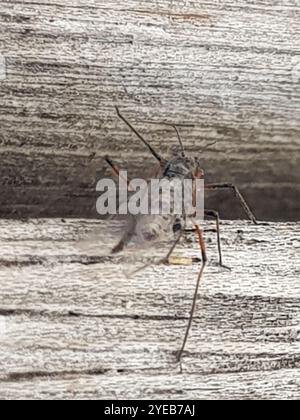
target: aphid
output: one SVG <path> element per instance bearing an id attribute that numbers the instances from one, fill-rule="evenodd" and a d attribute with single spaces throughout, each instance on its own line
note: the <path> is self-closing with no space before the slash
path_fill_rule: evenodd
<path id="1" fill-rule="evenodd" d="M 112 254 L 116 254 L 122 251 L 134 238 L 138 238 L 141 242 L 150 243 L 154 243 L 167 237 L 173 237 L 169 252 L 160 262 L 164 263 L 168 263 L 174 250 L 187 230 L 187 219 L 193 216 L 189 214 L 173 214 L 172 212 L 168 215 L 143 215 L 131 216 L 127 227 L 120 241 L 112 250 Z M 136 135 L 144 144 L 159 164 L 159 168 L 157 176 L 160 179 L 165 179 L 171 182 L 174 180 L 182 182 L 187 179 L 195 180 L 204 176 L 204 172 L 201 168 L 200 163 L 200 157 L 187 157 L 185 151 L 178 127 L 178 125 L 172 125 L 176 132 L 180 148 L 178 155 L 170 160 L 166 159 L 156 152 L 150 144 L 145 139 L 120 112 L 118 108 L 116 108 L 118 115 L 121 119 Z M 202 261 L 200 270 L 198 274 L 194 296 L 191 311 L 182 346 L 177 354 L 177 362 L 181 360 L 187 341 L 192 324 L 194 315 L 199 287 L 207 261 L 207 257 L 205 243 L 202 228 L 193 220 L 194 227 L 192 231 L 196 234 L 200 246 Z M 239 191 L 237 187 L 229 183 L 205 184 L 205 190 L 209 190 L 228 189 L 232 190 L 242 206 L 246 214 L 253 222 L 257 224 L 257 220 Z M 219 212 L 212 210 L 204 210 L 204 216 L 215 218 L 218 244 L 219 262 L 220 266 L 229 269 L 223 263 L 220 233 L 220 221 Z M 106 161 L 112 169 L 114 174 L 119 174 L 119 169 L 108 156 Z M 199 150 L 199 156 L 206 149 Z"/>

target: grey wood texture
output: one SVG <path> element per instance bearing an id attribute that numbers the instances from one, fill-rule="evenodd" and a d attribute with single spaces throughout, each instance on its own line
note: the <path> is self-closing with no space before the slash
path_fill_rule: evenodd
<path id="1" fill-rule="evenodd" d="M 154 163 L 145 149 L 116 117 L 113 106 L 117 104 L 156 148 L 172 154 L 177 148 L 176 136 L 170 127 L 146 125 L 145 120 L 194 124 L 195 128 L 181 128 L 188 152 L 199 154 L 202 147 L 214 140 L 218 142 L 202 155 L 207 181 L 231 181 L 239 185 L 260 219 L 281 220 L 299 220 L 300 164 L 299 118 L 300 114 L 300 0 L 255 0 L 251 1 L 233 0 L 174 1 L 170 0 L 8 0 L 0 0 L 0 63 L 5 63 L 5 72 L 0 70 L 0 214 L 14 217 L 68 215 L 87 217 L 95 214 L 95 178 L 110 174 L 102 160 L 107 152 L 134 175 L 148 173 Z M 209 207 L 219 208 L 227 218 L 240 217 L 239 207 L 233 205 L 229 194 L 224 193 L 207 197 Z M 97 154 L 93 161 L 88 158 L 95 150 Z"/>
<path id="2" fill-rule="evenodd" d="M 165 255 L 167 243 L 153 249 L 131 249 L 116 257 L 109 256 L 109 251 L 120 235 L 121 223 L 80 220 L 63 220 L 0 221 L 0 398 L 7 399 L 98 399 L 130 398 L 189 399 L 300 399 L 300 350 L 299 333 L 300 311 L 300 243 L 299 224 L 272 224 L 268 226 L 256 226 L 243 222 L 223 222 L 222 227 L 222 242 L 226 264 L 232 267 L 232 272 L 218 268 L 215 233 L 206 233 L 209 261 L 199 293 L 194 323 L 182 363 L 183 373 L 181 374 L 174 355 L 181 345 L 191 305 L 199 264 L 180 266 L 151 265 L 145 270 L 132 277 L 125 275 L 135 268 Z M 175 252 L 176 256 L 199 257 L 199 248 L 193 235 L 188 235 Z M 214 225 L 205 221 L 205 231 Z"/>

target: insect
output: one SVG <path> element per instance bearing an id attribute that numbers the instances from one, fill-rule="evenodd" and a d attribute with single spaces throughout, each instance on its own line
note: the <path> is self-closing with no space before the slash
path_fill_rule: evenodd
<path id="1" fill-rule="evenodd" d="M 164 215 L 157 214 L 132 216 L 122 237 L 115 247 L 111 250 L 112 254 L 117 254 L 124 250 L 136 236 L 142 242 L 154 243 L 167 236 L 173 238 L 169 251 L 165 257 L 161 259 L 160 263 L 168 263 L 176 247 L 185 233 L 192 230 L 187 230 L 187 221 L 189 217 L 193 222 L 193 227 L 192 231 L 196 234 L 199 244 L 201 253 L 201 266 L 197 278 L 196 285 L 189 318 L 181 348 L 177 353 L 177 361 L 180 362 L 186 346 L 192 323 L 195 311 L 198 293 L 201 280 L 208 261 L 202 227 L 194 220 L 192 215 L 185 212 L 178 214 L 170 212 L 170 214 Z M 158 163 L 158 169 L 157 178 L 183 183 L 187 179 L 195 181 L 200 178 L 204 178 L 204 172 L 201 167 L 201 154 L 205 149 L 199 152 L 200 156 L 192 157 L 187 156 L 182 141 L 179 130 L 178 125 L 172 125 L 176 132 L 180 148 L 179 153 L 171 159 L 167 160 L 154 150 L 152 146 L 145 139 L 121 113 L 118 107 L 116 107 L 117 115 L 143 143 Z M 235 196 L 239 201 L 246 214 L 253 223 L 258 223 L 253 213 L 236 186 L 229 183 L 205 184 L 205 190 L 211 190 L 228 189 L 233 191 Z M 218 246 L 219 262 L 219 266 L 230 269 L 223 264 L 220 230 L 220 217 L 218 212 L 213 210 L 204 210 L 205 217 L 211 217 L 215 220 Z M 107 163 L 112 169 L 115 175 L 120 174 L 120 169 L 115 165 L 110 157 L 106 155 L 105 159 Z"/>

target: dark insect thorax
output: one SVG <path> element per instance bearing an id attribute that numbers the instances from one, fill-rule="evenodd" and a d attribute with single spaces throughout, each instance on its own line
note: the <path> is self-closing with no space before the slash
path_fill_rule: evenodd
<path id="1" fill-rule="evenodd" d="M 167 163 L 165 167 L 162 172 L 162 177 L 171 178 L 192 179 L 193 165 L 191 159 L 184 157 L 177 157 Z"/>

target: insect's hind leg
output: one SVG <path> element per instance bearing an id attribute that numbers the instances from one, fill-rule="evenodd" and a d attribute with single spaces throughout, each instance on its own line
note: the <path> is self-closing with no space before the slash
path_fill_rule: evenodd
<path id="1" fill-rule="evenodd" d="M 182 346 L 180 350 L 177 354 L 177 361 L 180 362 L 186 345 L 192 324 L 195 311 L 198 293 L 200 284 L 208 259 L 207 260 L 206 248 L 203 236 L 202 231 L 199 225 L 195 224 L 195 231 L 197 235 L 201 252 L 202 260 L 202 265 L 200 271 L 198 275 L 195 291 L 191 310 L 188 324 L 184 338 Z"/>
<path id="2" fill-rule="evenodd" d="M 227 189 L 231 189 L 234 193 L 236 198 L 237 198 L 241 205 L 245 213 L 248 217 L 253 223 L 258 225 L 259 223 L 243 196 L 235 185 L 230 183 L 224 183 L 222 184 L 206 184 L 205 186 L 205 190 L 214 190 Z"/>
<path id="3" fill-rule="evenodd" d="M 218 212 L 214 210 L 206 210 L 205 209 L 204 214 L 207 217 L 211 217 L 215 219 L 216 223 L 217 241 L 218 245 L 219 261 L 219 265 L 224 268 L 230 270 L 232 270 L 230 268 L 223 264 L 222 246 L 221 243 L 220 224 L 220 217 Z"/>

